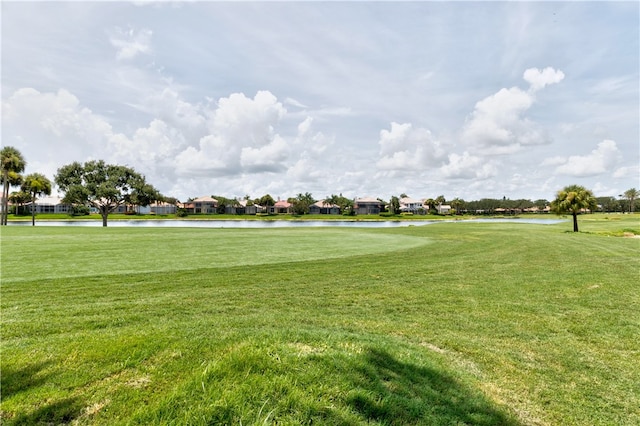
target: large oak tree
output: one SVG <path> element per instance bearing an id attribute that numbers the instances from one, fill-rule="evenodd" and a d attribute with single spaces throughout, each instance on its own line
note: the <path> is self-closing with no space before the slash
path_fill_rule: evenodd
<path id="1" fill-rule="evenodd" d="M 65 195 L 63 201 L 70 204 L 90 205 L 96 208 L 102 216 L 103 226 L 107 226 L 108 215 L 122 205 L 142 200 L 151 200 L 158 196 L 154 193 L 149 195 L 149 192 L 157 192 L 152 186 L 147 184 L 144 176 L 125 166 L 108 164 L 101 160 L 99 161 L 89 161 L 83 164 L 76 162 L 59 168 L 55 178 L 56 184 Z"/>

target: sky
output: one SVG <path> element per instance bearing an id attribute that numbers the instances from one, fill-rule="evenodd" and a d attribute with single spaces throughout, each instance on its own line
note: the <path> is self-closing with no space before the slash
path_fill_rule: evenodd
<path id="1" fill-rule="evenodd" d="M 553 199 L 557 191 L 572 183 L 585 186 L 597 196 L 616 196 L 633 187 L 640 188 L 640 33 L 640 2 L 368 2 L 264 2 L 49 2 L 5 1 L 1 3 L 1 53 L 2 145 L 18 147 L 28 163 L 26 173 L 41 172 L 53 180 L 58 168 L 75 161 L 101 160 L 132 167 L 164 194 L 182 200 L 208 195 L 257 198 L 267 194 L 283 199 L 309 192 L 318 200 L 333 194 L 387 199 L 404 194 L 414 198 L 459 198 L 469 201 L 484 198 Z"/>

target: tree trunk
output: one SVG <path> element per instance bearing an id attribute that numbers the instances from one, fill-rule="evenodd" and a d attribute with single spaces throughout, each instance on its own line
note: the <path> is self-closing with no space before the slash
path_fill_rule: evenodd
<path id="1" fill-rule="evenodd" d="M 575 232 L 579 232 L 578 229 L 578 224 L 577 213 L 575 212 L 572 213 L 573 217 L 573 231 Z"/>
<path id="2" fill-rule="evenodd" d="M 36 199 L 34 196 L 32 199 L 31 209 L 32 211 L 32 226 L 35 226 L 35 207 L 36 209 L 35 203 Z"/>
<path id="3" fill-rule="evenodd" d="M 103 227 L 107 227 L 107 220 L 109 211 L 108 208 L 104 207 L 101 207 L 100 210 L 102 218 L 102 225 Z"/>
<path id="4" fill-rule="evenodd" d="M 2 210 L 1 214 L 0 225 L 7 225 L 8 209 L 8 186 L 9 188 L 8 179 L 8 172 L 6 169 L 3 173 L 3 178 L 2 201 Z"/>

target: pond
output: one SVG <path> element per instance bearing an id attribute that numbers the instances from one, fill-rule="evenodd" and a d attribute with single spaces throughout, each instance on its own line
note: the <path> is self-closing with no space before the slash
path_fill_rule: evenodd
<path id="1" fill-rule="evenodd" d="M 348 227 L 371 228 L 389 228 L 415 226 L 421 226 L 444 222 L 449 223 L 483 222 L 490 223 L 518 223 L 541 224 L 554 224 L 566 221 L 561 219 L 517 218 L 513 219 L 498 218 L 490 219 L 439 220 L 435 221 L 421 220 L 407 220 L 403 221 L 383 220 L 333 220 L 329 221 L 315 220 L 176 220 L 161 220 L 112 220 L 108 222 L 108 227 L 179 227 L 202 228 L 277 228 L 300 227 Z M 36 222 L 36 226 L 74 226 L 97 227 L 103 226 L 101 220 L 42 220 Z M 10 221 L 8 225 L 19 226 L 31 226 L 31 221 Z"/>

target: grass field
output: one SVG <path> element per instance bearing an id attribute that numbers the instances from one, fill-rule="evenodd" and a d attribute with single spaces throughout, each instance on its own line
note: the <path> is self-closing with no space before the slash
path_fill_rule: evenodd
<path id="1" fill-rule="evenodd" d="M 398 228 L 173 229 L 169 228 L 4 227 L 1 236 L 1 424 L 131 424 L 218 425 L 296 424 L 359 425 L 640 425 L 640 239 L 622 237 L 640 233 L 639 215 L 592 215 L 580 217 L 581 233 L 572 233 L 570 222 L 552 225 L 513 223 L 446 223 Z"/>

